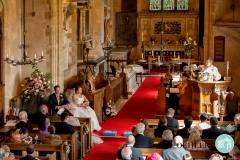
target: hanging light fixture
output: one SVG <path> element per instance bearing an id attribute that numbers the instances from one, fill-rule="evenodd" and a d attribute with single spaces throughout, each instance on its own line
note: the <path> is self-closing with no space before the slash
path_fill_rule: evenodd
<path id="1" fill-rule="evenodd" d="M 42 54 L 40 58 L 38 60 L 36 57 L 36 53 L 34 59 L 32 60 L 27 56 L 27 52 L 26 49 L 30 47 L 27 45 L 26 44 L 26 34 L 27 32 L 25 26 L 25 20 L 26 16 L 25 9 L 26 5 L 25 7 L 25 0 L 23 0 L 23 32 L 24 30 L 23 35 L 23 42 L 25 43 L 18 45 L 18 48 L 23 49 L 23 56 L 21 60 L 16 60 L 13 55 L 11 59 L 8 54 L 9 53 L 7 53 L 5 61 L 9 64 L 12 64 L 13 66 L 22 65 L 27 65 L 32 64 L 30 65 L 36 64 L 45 60 L 46 60 L 43 55 L 43 51 L 42 50 Z"/>

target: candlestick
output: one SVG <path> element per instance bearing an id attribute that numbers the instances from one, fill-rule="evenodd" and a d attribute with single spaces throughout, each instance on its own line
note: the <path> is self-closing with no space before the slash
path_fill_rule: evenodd
<path id="1" fill-rule="evenodd" d="M 180 62 L 180 55 L 178 55 L 178 59 Z"/>
<path id="2" fill-rule="evenodd" d="M 36 59 L 36 55 L 35 53 L 35 58 L 33 59 Z"/>
<path id="3" fill-rule="evenodd" d="M 152 56 L 154 56 L 154 51 L 152 49 Z"/>
<path id="4" fill-rule="evenodd" d="M 43 56 L 43 50 L 42 52 L 42 58 Z"/>
<path id="5" fill-rule="evenodd" d="M 142 59 L 143 57 L 143 52 L 142 54 Z"/>
<path id="6" fill-rule="evenodd" d="M 154 46 L 154 40 L 153 42 L 153 48 Z"/>
<path id="7" fill-rule="evenodd" d="M 188 42 L 188 31 L 187 33 L 187 38 L 186 36 Z"/>
<path id="8" fill-rule="evenodd" d="M 175 56 L 175 50 L 174 52 L 174 58 Z"/>
<path id="9" fill-rule="evenodd" d="M 160 56 L 158 56 L 158 62 L 160 62 Z"/>
<path id="10" fill-rule="evenodd" d="M 142 42 L 143 40 L 143 31 L 142 33 Z"/>
<path id="11" fill-rule="evenodd" d="M 229 68 L 229 61 L 227 61 L 227 71 Z"/>

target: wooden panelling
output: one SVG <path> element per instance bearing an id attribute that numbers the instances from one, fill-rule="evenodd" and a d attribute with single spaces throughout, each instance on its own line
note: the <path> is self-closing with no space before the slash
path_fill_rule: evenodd
<path id="1" fill-rule="evenodd" d="M 214 61 L 217 62 L 224 62 L 225 58 L 225 37 L 221 36 L 218 36 L 214 37 Z"/>

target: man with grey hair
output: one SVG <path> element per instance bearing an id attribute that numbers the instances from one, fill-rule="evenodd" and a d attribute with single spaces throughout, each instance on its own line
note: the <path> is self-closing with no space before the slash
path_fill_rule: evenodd
<path id="1" fill-rule="evenodd" d="M 132 156 L 132 151 L 130 147 L 125 146 L 122 150 L 121 152 L 122 158 L 124 160 L 131 160 Z"/>
<path id="2" fill-rule="evenodd" d="M 136 141 L 134 145 L 135 148 L 153 148 L 154 145 L 152 139 L 149 137 L 144 136 L 145 125 L 142 123 L 138 123 L 136 127 L 137 133 L 135 136 L 135 139 Z"/>
<path id="3" fill-rule="evenodd" d="M 132 158 L 130 159 L 135 160 L 143 160 L 143 156 L 141 150 L 134 148 L 133 146 L 135 142 L 135 137 L 132 135 L 130 135 L 127 137 L 126 144 L 127 142 L 126 146 L 131 148 L 132 152 Z M 122 159 L 123 158 L 121 154 L 122 150 L 118 150 L 118 159 Z"/>
<path id="4" fill-rule="evenodd" d="M 39 108 L 38 119 L 38 125 L 41 125 L 41 122 L 45 121 L 45 120 L 48 116 L 47 117 L 48 111 L 48 107 L 47 106 L 43 104 L 43 106 L 42 104 Z"/>
<path id="5" fill-rule="evenodd" d="M 173 131 L 176 127 L 177 130 L 179 127 L 179 125 L 178 120 L 177 120 L 173 118 L 175 111 L 173 108 L 169 108 L 167 114 L 166 119 L 167 117 L 167 127 L 171 128 Z"/>
<path id="6" fill-rule="evenodd" d="M 19 122 L 15 125 L 16 129 L 25 128 L 27 129 L 29 133 L 30 133 L 34 132 L 32 130 L 32 126 L 31 128 L 30 124 L 27 123 L 28 119 L 28 116 L 26 111 L 21 111 L 18 116 L 20 120 L 20 122 Z"/>
<path id="7" fill-rule="evenodd" d="M 172 142 L 172 147 L 168 149 L 165 149 L 163 152 L 163 159 L 166 160 L 184 159 L 182 158 L 187 154 L 191 155 L 189 151 L 185 150 L 183 147 L 183 138 L 180 136 L 175 136 Z"/>

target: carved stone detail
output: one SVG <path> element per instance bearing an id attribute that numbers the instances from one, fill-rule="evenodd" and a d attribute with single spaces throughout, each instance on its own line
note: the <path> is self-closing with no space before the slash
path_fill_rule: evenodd
<path id="1" fill-rule="evenodd" d="M 213 93 L 213 92 L 212 88 L 202 88 L 202 93 L 205 95 L 209 95 Z"/>

